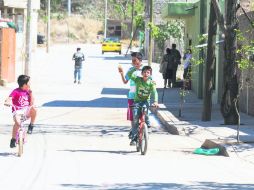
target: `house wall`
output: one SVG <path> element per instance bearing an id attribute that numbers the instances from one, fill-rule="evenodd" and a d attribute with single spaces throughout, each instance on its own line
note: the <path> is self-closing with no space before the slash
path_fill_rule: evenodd
<path id="1" fill-rule="evenodd" d="M 254 70 L 253 68 L 248 68 L 241 71 L 240 84 L 240 100 L 239 104 L 240 108 L 241 111 L 254 116 Z M 246 17 L 243 14 L 239 16 L 239 27 L 245 38 L 246 38 L 247 42 L 250 42 L 254 40 L 254 31 Z M 254 12 L 249 12 L 248 15 L 252 21 L 253 19 L 254 21 Z M 253 60 L 251 63 L 252 67 L 253 67 L 254 63 Z"/>
<path id="2" fill-rule="evenodd" d="M 198 2 L 194 4 L 198 7 L 195 10 L 195 16 L 189 17 L 185 19 L 185 31 L 184 38 L 186 49 L 190 47 L 190 45 L 195 47 L 195 46 L 199 44 L 199 37 L 201 28 L 200 21 L 200 2 Z M 202 84 L 199 82 L 202 81 L 202 75 L 199 74 L 201 74 L 203 69 L 202 65 L 198 65 L 192 64 L 192 89 L 197 95 L 200 99 L 202 96 Z M 196 57 L 197 59 L 199 58 L 197 57 Z"/>
<path id="3" fill-rule="evenodd" d="M 9 18 L 13 20 L 18 28 L 16 32 L 16 63 L 17 61 L 16 68 L 16 77 L 19 75 L 24 73 L 25 56 L 25 52 L 26 44 L 25 46 L 26 38 L 26 24 L 27 16 L 26 18 L 27 12 L 27 0 L 2 0 L 1 2 L 0 0 L 0 5 L 2 5 L 1 10 L 1 16 L 5 18 Z M 37 11 L 40 7 L 40 0 L 32 0 L 31 3 L 32 10 L 31 11 L 31 29 L 32 43 L 31 41 L 32 47 L 32 55 L 31 59 L 33 62 L 33 54 L 36 50 L 37 46 L 37 27 L 38 15 Z"/>

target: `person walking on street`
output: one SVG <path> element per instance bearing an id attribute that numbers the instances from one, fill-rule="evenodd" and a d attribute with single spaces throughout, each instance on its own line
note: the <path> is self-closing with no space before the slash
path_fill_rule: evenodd
<path id="1" fill-rule="evenodd" d="M 173 80 L 172 78 L 173 82 L 173 87 L 177 86 L 176 85 L 176 74 L 178 66 L 179 65 L 181 64 L 181 56 L 180 52 L 176 49 L 176 44 L 172 44 L 172 47 L 171 52 L 174 58 L 173 71 Z"/>
<path id="2" fill-rule="evenodd" d="M 85 57 L 83 53 L 81 52 L 81 48 L 77 48 L 77 52 L 73 54 L 73 56 L 72 60 L 76 61 L 75 62 L 74 69 L 74 83 L 76 83 L 77 82 L 77 78 L 78 80 L 78 84 L 81 84 L 81 78 L 82 74 L 81 76 L 82 68 L 82 63 L 85 59 Z"/>
<path id="3" fill-rule="evenodd" d="M 168 87 L 170 88 L 172 84 L 173 78 L 173 71 L 174 57 L 173 57 L 170 49 L 168 47 L 166 50 L 166 54 L 164 55 L 160 65 L 160 72 L 162 73 L 164 81 L 164 88 Z"/>

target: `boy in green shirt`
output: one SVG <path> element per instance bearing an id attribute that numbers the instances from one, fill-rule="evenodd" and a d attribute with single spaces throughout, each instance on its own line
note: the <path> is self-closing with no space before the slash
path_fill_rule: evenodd
<path id="1" fill-rule="evenodd" d="M 142 69 L 142 77 L 137 76 L 132 73 L 134 73 L 136 69 L 134 68 L 129 72 L 128 73 L 129 78 L 134 81 L 136 85 L 136 90 L 134 98 L 133 116 L 133 120 L 134 124 L 132 130 L 132 135 L 131 140 L 132 138 L 130 145 L 135 145 L 136 138 L 139 124 L 139 119 L 141 114 L 141 110 L 140 107 L 146 107 L 148 111 L 150 100 L 150 98 L 151 94 L 154 98 L 154 102 L 153 105 L 158 108 L 158 95 L 154 81 L 153 82 L 151 78 L 152 68 L 149 66 L 144 66 Z M 148 126 L 149 128 L 150 124 L 150 121 L 148 116 L 146 113 L 146 117 L 145 119 Z"/>

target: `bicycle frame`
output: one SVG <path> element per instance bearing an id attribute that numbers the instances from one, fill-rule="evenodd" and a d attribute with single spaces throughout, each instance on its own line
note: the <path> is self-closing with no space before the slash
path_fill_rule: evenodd
<path id="1" fill-rule="evenodd" d="M 18 144 L 18 156 L 20 157 L 23 153 L 23 144 L 26 143 L 26 131 L 24 125 L 24 123 L 27 119 L 26 114 L 26 110 L 23 109 L 26 109 L 22 107 L 22 109 L 18 110 L 17 111 L 17 106 L 12 105 L 13 111 L 14 109 L 15 114 L 14 116 L 17 121 L 17 119 L 19 120 L 19 124 L 18 128 L 16 132 L 16 144 Z"/>
<path id="2" fill-rule="evenodd" d="M 138 107 L 138 109 L 141 109 L 141 114 L 139 118 L 139 122 L 137 138 L 136 145 L 136 150 L 141 152 L 141 155 L 145 155 L 147 151 L 148 143 L 148 129 L 145 121 L 146 111 L 148 109 L 147 107 L 133 106 L 134 107 Z"/>

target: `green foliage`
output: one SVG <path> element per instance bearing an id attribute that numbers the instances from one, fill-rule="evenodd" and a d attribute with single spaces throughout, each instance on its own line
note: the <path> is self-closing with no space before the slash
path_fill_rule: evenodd
<path id="1" fill-rule="evenodd" d="M 78 39 L 76 35 L 75 34 L 70 32 L 69 34 L 68 32 L 68 37 L 75 40 Z"/>
<path id="2" fill-rule="evenodd" d="M 132 11 L 132 0 L 109 0 L 108 3 L 109 13 L 110 18 L 115 19 L 122 19 L 124 20 L 131 19 Z M 135 0 L 134 3 L 134 16 L 139 16 L 137 15 L 143 14 L 144 10 L 144 6 L 145 6 L 144 0 Z"/>
<path id="3" fill-rule="evenodd" d="M 193 46 L 190 47 L 190 48 L 192 51 L 192 57 L 191 62 L 193 67 L 196 66 L 201 65 L 199 64 L 204 64 L 205 60 L 204 61 L 204 57 L 200 57 L 200 53 L 201 51 L 205 52 L 207 51 L 207 47 L 206 46 L 204 47 L 196 47 L 196 45 Z M 206 44 L 208 39 L 208 36 L 206 35 L 199 35 L 198 38 L 198 43 L 197 45 Z"/>
<path id="4" fill-rule="evenodd" d="M 244 37 L 243 33 L 239 30 L 234 30 L 236 31 L 236 35 L 238 43 L 238 45 L 236 53 L 238 54 L 238 58 L 237 60 L 238 66 L 241 70 L 246 69 L 254 68 L 253 59 L 251 62 L 250 60 L 251 56 L 252 58 L 254 54 L 254 42 L 253 40 L 249 40 Z M 246 35 L 247 34 L 253 31 L 245 31 Z"/>
<path id="5" fill-rule="evenodd" d="M 142 31 L 146 30 L 145 29 L 145 22 L 143 18 L 143 16 L 139 15 L 137 16 L 135 16 L 134 19 L 136 27 L 140 29 Z"/>
<path id="6" fill-rule="evenodd" d="M 152 34 L 152 36 L 156 41 L 160 50 L 163 52 L 164 49 L 164 45 L 165 41 L 171 37 L 174 38 L 178 38 L 178 39 L 182 37 L 182 22 L 178 21 L 172 21 L 163 25 L 159 25 L 157 26 L 152 23 L 148 23 L 147 27 L 151 30 Z"/>

